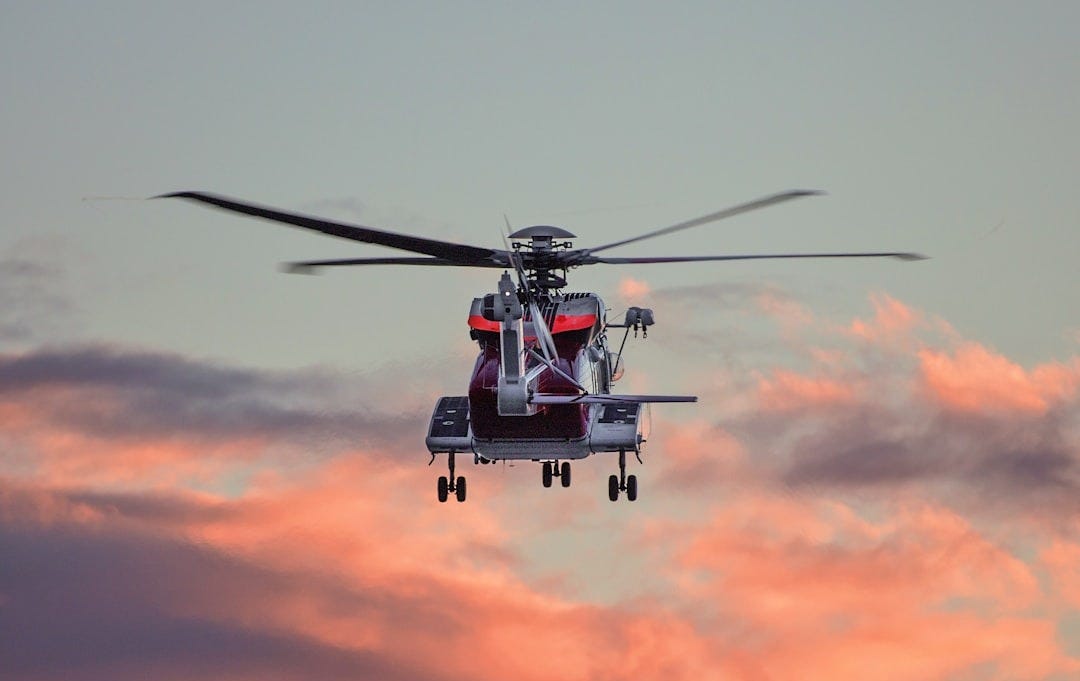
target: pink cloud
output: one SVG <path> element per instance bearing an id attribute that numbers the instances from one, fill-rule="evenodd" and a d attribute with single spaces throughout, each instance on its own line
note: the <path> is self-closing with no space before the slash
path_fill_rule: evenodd
<path id="1" fill-rule="evenodd" d="M 853 320 L 847 329 L 850 334 L 863 340 L 878 343 L 894 342 L 907 337 L 922 321 L 921 315 L 903 303 L 884 293 L 871 294 L 870 299 L 874 309 L 874 317 L 868 321 L 857 319 Z"/>
<path id="2" fill-rule="evenodd" d="M 992 663 L 1005 678 L 1037 678 L 1080 670 L 1080 663 L 1060 650 L 1052 616 L 1036 613 L 1047 605 L 1037 577 L 1024 562 L 975 530 L 964 518 L 946 509 L 924 505 L 898 508 L 881 522 L 866 521 L 844 504 L 749 493 L 718 510 L 710 522 L 696 532 L 680 555 L 677 578 L 694 602 L 713 604 L 719 619 L 736 628 L 729 635 L 744 640 L 770 678 L 806 678 L 931 679 L 962 678 L 965 670 Z"/>
<path id="3" fill-rule="evenodd" d="M 551 595 L 528 584 L 498 561 L 489 563 L 475 549 L 477 541 L 506 540 L 484 505 L 397 504 L 399 494 L 386 479 L 365 481 L 359 471 L 335 465 L 315 480 L 255 493 L 218 514 L 202 514 L 208 502 L 189 499 L 180 504 L 180 523 L 168 532 L 152 514 L 144 517 L 110 513 L 94 502 L 70 502 L 62 494 L 25 490 L 9 500 L 0 494 L 0 511 L 19 518 L 22 531 L 38 534 L 37 543 L 97 543 L 114 560 L 110 571 L 89 573 L 65 586 L 65 602 L 75 609 L 101 591 L 123 597 L 125 608 L 115 610 L 168 623 L 179 618 L 208 628 L 271 636 L 264 644 L 289 649 L 301 643 L 317 650 L 305 673 L 326 679 L 343 654 L 360 665 L 377 663 L 399 669 L 406 678 L 546 679 L 639 678 L 700 678 L 701 672 L 726 666 L 712 643 L 693 624 L 669 611 L 656 613 L 598 606 Z M 112 615 L 99 612 L 101 626 L 126 631 L 130 614 Z M 161 646 L 129 653 L 134 659 L 161 666 Z M 415 494 L 414 485 L 399 476 L 400 494 Z M 277 678 L 306 678 L 285 668 Z M 40 516 L 48 516 L 53 531 L 41 525 Z M 151 581 L 145 573 L 162 560 Z M 238 677 L 246 673 L 241 658 Z M 112 678 L 135 678 L 117 672 Z"/>
<path id="4" fill-rule="evenodd" d="M 759 406 L 766 410 L 779 412 L 849 404 L 855 401 L 856 395 L 854 388 L 848 382 L 823 376 L 810 377 L 786 370 L 775 369 L 769 377 L 760 377 L 757 387 L 757 397 Z"/>
<path id="5" fill-rule="evenodd" d="M 1054 541 L 1041 552 L 1039 559 L 1049 572 L 1057 595 L 1061 600 L 1062 604 L 1075 610 L 1080 609 L 1080 543 L 1059 538 Z"/>
<path id="6" fill-rule="evenodd" d="M 966 342 L 952 353 L 927 349 L 919 351 L 921 378 L 927 391 L 937 402 L 950 409 L 963 412 L 998 411 L 1013 411 L 1040 415 L 1062 401 L 1074 397 L 1080 387 L 1080 359 L 1067 364 L 1049 363 L 1040 365 L 1029 371 L 999 354 L 995 354 L 976 342 Z"/>
<path id="7" fill-rule="evenodd" d="M 651 287 L 646 280 L 638 280 L 631 277 L 623 277 L 618 284 L 618 296 L 624 303 L 631 304 L 640 304 L 644 303 L 646 298 L 652 291 Z"/>
<path id="8" fill-rule="evenodd" d="M 45 665 L 62 653 L 59 626 L 74 616 L 79 635 L 102 628 L 120 643 L 148 628 L 163 644 L 118 650 L 118 658 L 144 663 L 118 671 L 101 659 L 82 661 L 104 677 L 122 679 L 181 657 L 185 646 L 207 640 L 211 650 L 184 658 L 171 678 L 181 678 L 204 656 L 234 665 L 217 678 L 267 677 L 259 660 L 275 654 L 277 678 L 675 679 L 732 678 L 975 679 L 989 669 L 1004 679 L 1080 674 L 1078 661 L 1064 652 L 1057 627 L 1066 608 L 1078 604 L 1077 543 L 1033 523 L 1022 552 L 995 531 L 1003 521 L 976 508 L 963 515 L 924 484 L 943 482 L 954 502 L 974 479 L 1002 477 L 997 496 L 1046 501 L 1046 490 L 1068 489 L 1070 442 L 1045 419 L 1032 429 L 1030 418 L 1075 405 L 1078 365 L 1050 363 L 1027 370 L 973 342 L 938 351 L 919 339 L 921 313 L 881 296 L 874 317 L 812 352 L 813 368 L 802 373 L 765 365 L 745 370 L 731 384 L 746 389 L 745 414 L 703 400 L 694 421 L 660 423 L 646 455 L 661 465 L 636 471 L 656 487 L 636 504 L 608 505 L 601 488 L 612 459 L 583 462 L 565 496 L 529 496 L 540 476 L 466 465 L 471 497 L 466 504 L 436 504 L 433 484 L 443 465 L 427 469 L 418 439 L 411 453 L 371 443 L 333 449 L 333 457 L 311 457 L 304 438 L 288 439 L 294 424 L 315 433 L 339 421 L 313 418 L 315 410 L 260 409 L 283 385 L 241 373 L 260 388 L 249 395 L 227 392 L 237 372 L 153 356 L 158 393 L 114 380 L 111 367 L 131 367 L 111 355 L 98 383 L 35 383 L 25 392 L 0 394 L 0 437 L 28 455 L 0 460 L 0 552 L 17 570 L 0 572 L 0 622 L 8 611 L 29 616 L 19 633 L 43 644 L 0 650 L 0 657 Z M 122 417 L 146 398 L 178 395 L 131 429 Z M 782 473 L 806 461 L 822 464 L 802 483 Z M 537 546 L 559 545 L 551 568 L 529 557 Z M 605 580 L 623 582 L 618 600 L 596 598 Z M 191 493 L 203 481 L 229 489 L 216 495 Z M 866 357 L 883 347 L 896 362 L 876 363 Z M 861 469 L 872 456 L 897 468 Z M 350 434 L 381 426 L 376 413 Z M 203 406 L 175 417 L 174 407 Z M 973 411 L 989 418 L 956 418 Z"/>
<path id="9" fill-rule="evenodd" d="M 701 420 L 685 422 L 675 422 L 666 420 L 657 423 L 654 427 L 655 436 L 645 450 L 646 456 L 650 458 L 653 451 L 657 451 L 657 458 L 664 468 L 656 483 L 681 492 L 714 486 L 718 481 L 742 476 L 747 473 L 744 469 L 746 453 L 744 446 L 734 435 L 715 425 Z"/>
<path id="10" fill-rule="evenodd" d="M 810 310 L 793 299 L 772 290 L 763 290 L 753 298 L 757 308 L 779 321 L 786 328 L 793 328 L 807 325 L 813 323 L 815 319 L 813 314 Z"/>
<path id="11" fill-rule="evenodd" d="M 112 557 L 108 571 L 70 580 L 80 599 L 99 592 L 123 595 L 126 611 L 145 609 L 158 621 L 178 618 L 232 631 L 265 632 L 276 646 L 315 645 L 319 652 L 305 666 L 308 677 L 331 662 L 330 650 L 401 670 L 408 676 L 490 679 L 703 678 L 719 670 L 737 678 L 866 678 L 915 679 L 956 678 L 967 669 L 993 663 L 1009 678 L 1030 678 L 1078 670 L 1056 643 L 1053 620 L 1041 612 L 1046 601 L 1032 568 L 946 508 L 921 504 L 892 508 L 872 521 L 844 502 L 750 489 L 715 501 L 709 522 L 654 526 L 649 543 L 627 542 L 633 550 L 674 557 L 661 564 L 671 580 L 666 589 L 640 601 L 601 606 L 585 598 L 555 594 L 521 574 L 518 546 L 528 539 L 481 496 L 464 505 L 434 503 L 431 469 L 407 464 L 376 466 L 360 454 L 331 461 L 302 475 L 266 475 L 235 501 L 196 494 L 155 502 L 153 496 L 98 500 L 43 490 L 0 495 L 0 513 L 5 525 L 40 535 L 37 545 L 72 536 Z M 716 441 L 717 432 L 703 424 L 685 433 L 685 446 Z M 634 526 L 633 516 L 621 515 L 620 525 Z M 280 678 L 303 678 L 282 670 Z M 153 580 L 139 576 L 153 567 Z"/>

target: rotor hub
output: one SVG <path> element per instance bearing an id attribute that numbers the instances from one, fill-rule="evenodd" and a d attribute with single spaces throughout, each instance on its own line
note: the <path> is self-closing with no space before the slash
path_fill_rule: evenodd
<path id="1" fill-rule="evenodd" d="M 522 268 L 527 271 L 528 287 L 544 291 L 563 288 L 567 285 L 566 272 L 567 267 L 560 254 L 573 246 L 571 241 L 557 241 L 563 239 L 575 238 L 575 235 L 560 227 L 545 225 L 537 225 L 517 230 L 508 236 L 515 241 L 512 248 L 520 254 Z"/>
<path id="2" fill-rule="evenodd" d="M 560 227 L 545 225 L 536 225 L 517 230 L 508 236 L 512 239 L 530 239 L 545 238 L 549 241 L 559 238 L 575 238 L 577 236 Z"/>

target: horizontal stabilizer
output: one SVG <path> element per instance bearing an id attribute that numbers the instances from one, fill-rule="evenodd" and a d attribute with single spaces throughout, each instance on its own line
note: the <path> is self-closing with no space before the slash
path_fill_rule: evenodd
<path id="1" fill-rule="evenodd" d="M 661 395 L 626 395 L 604 394 L 572 395 L 546 394 L 534 394 L 529 401 L 534 404 L 611 404 L 644 403 L 689 402 L 697 402 L 697 396 Z"/>

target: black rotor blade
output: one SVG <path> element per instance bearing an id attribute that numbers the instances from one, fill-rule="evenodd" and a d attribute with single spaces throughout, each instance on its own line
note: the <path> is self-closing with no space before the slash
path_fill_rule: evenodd
<path id="1" fill-rule="evenodd" d="M 827 258 L 866 258 L 889 257 L 907 261 L 926 260 L 928 256 L 916 253 L 906 252 L 854 252 L 850 253 L 809 253 L 787 254 L 762 254 L 707 256 L 644 257 L 587 257 L 578 264 L 644 264 L 712 261 L 724 261 L 770 259 Z"/>
<path id="2" fill-rule="evenodd" d="M 505 266 L 495 262 L 484 263 L 480 262 L 459 262 L 440 258 L 412 257 L 388 257 L 386 258 L 361 258 L 289 262 L 282 264 L 282 269 L 291 273 L 313 273 L 317 268 L 326 267 L 366 265 L 404 265 L 427 266 L 478 267 L 501 268 Z"/>
<path id="3" fill-rule="evenodd" d="M 428 255 L 462 264 L 480 264 L 500 262 L 504 265 L 510 261 L 506 252 L 407 235 L 356 225 L 346 224 L 279 210 L 203 192 L 176 192 L 157 196 L 152 198 L 182 198 L 210 205 L 225 210 L 295 226 L 350 240 L 376 244 L 407 251 Z"/>
<path id="4" fill-rule="evenodd" d="M 786 201 L 801 197 L 824 194 L 823 192 L 812 190 L 794 190 L 769 196 L 712 213 L 634 237 L 591 248 L 583 249 L 583 253 L 592 253 L 658 236 L 724 219 Z"/>

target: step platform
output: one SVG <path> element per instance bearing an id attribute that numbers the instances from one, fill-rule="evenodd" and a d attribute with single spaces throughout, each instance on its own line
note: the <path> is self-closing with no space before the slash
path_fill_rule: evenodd
<path id="1" fill-rule="evenodd" d="M 619 451 L 639 451 L 643 441 L 642 420 L 644 409 L 641 403 L 627 403 L 618 405 L 610 404 L 603 405 L 597 419 L 592 426 L 590 436 L 590 448 L 593 453 Z"/>
<path id="2" fill-rule="evenodd" d="M 432 416 L 428 435 L 425 442 L 430 453 L 459 452 L 472 452 L 472 446 L 468 396 L 445 396 L 439 398 Z"/>

